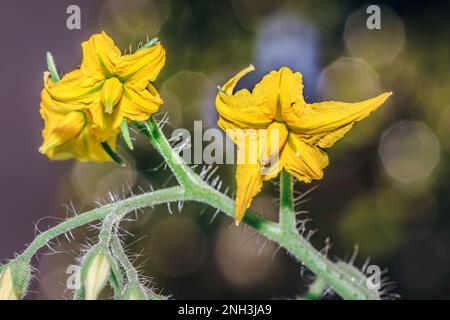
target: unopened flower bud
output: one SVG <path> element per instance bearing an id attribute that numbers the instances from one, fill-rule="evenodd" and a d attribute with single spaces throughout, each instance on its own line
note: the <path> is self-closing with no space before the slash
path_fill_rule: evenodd
<path id="1" fill-rule="evenodd" d="M 31 277 L 31 269 L 30 265 L 26 262 L 22 260 L 14 260 L 6 265 L 0 268 L 0 300 L 18 300 L 22 298 L 28 287 Z"/>
<path id="2" fill-rule="evenodd" d="M 143 287 L 143 286 L 138 283 L 133 282 L 128 284 L 127 285 L 124 291 L 123 298 L 125 300 L 148 300 L 148 297 L 146 291 Z"/>
<path id="3" fill-rule="evenodd" d="M 82 267 L 81 271 L 81 275 L 82 285 L 84 286 L 85 298 L 87 300 L 96 300 L 102 290 L 105 286 L 108 280 L 111 273 L 110 255 L 103 250 L 102 249 L 94 248 L 85 256 Z"/>
<path id="4" fill-rule="evenodd" d="M 0 300 L 18 300 L 20 299 L 19 294 L 16 288 L 15 288 L 12 274 L 11 269 L 10 267 L 7 267 L 1 272 L 0 277 Z"/>

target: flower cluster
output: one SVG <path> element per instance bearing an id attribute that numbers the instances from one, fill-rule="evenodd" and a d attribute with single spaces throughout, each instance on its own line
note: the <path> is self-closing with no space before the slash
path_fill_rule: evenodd
<path id="1" fill-rule="evenodd" d="M 256 162 L 248 161 L 238 164 L 236 176 L 237 184 L 235 220 L 237 224 L 242 219 L 254 196 L 261 191 L 263 181 L 275 178 L 283 169 L 299 180 L 308 183 L 323 177 L 323 170 L 328 164 L 328 156 L 322 149 L 329 148 L 346 133 L 351 129 L 354 123 L 368 117 L 370 113 L 383 104 L 392 93 L 384 93 L 372 99 L 354 103 L 348 103 L 331 101 L 308 104 L 303 97 L 302 75 L 298 72 L 294 73 L 288 67 L 283 67 L 279 70 L 270 72 L 251 92 L 245 89 L 233 93 L 234 88 L 239 80 L 246 74 L 254 70 L 252 65 L 231 78 L 225 85 L 221 87 L 216 99 L 216 107 L 220 117 L 218 124 L 234 141 L 244 153 L 245 160 L 251 157 L 250 152 L 255 144 L 260 146 Z M 245 139 L 236 139 L 236 136 L 227 133 L 240 131 L 247 135 Z M 268 132 L 263 135 L 254 135 L 254 129 Z M 277 141 L 273 144 L 271 131 L 276 131 Z M 267 141 L 257 141 L 261 137 L 267 137 Z"/>
<path id="2" fill-rule="evenodd" d="M 146 120 L 162 105 L 162 100 L 152 83 L 157 77 L 165 63 L 165 51 L 160 43 L 155 43 L 150 47 L 144 47 L 132 54 L 122 55 L 120 51 L 115 45 L 112 39 L 104 33 L 92 35 L 89 40 L 82 44 L 83 60 L 80 68 L 65 75 L 61 80 L 57 81 L 45 73 L 44 78 L 44 88 L 41 94 L 40 112 L 45 124 L 43 131 L 43 142 L 39 152 L 46 154 L 51 160 L 60 160 L 75 158 L 81 161 L 93 161 L 100 162 L 112 160 L 104 148 L 105 143 L 114 152 L 121 125 L 133 121 L 141 121 Z"/>

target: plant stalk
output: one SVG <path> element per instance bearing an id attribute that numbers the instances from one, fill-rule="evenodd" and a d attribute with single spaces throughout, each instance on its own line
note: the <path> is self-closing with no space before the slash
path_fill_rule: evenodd
<path id="1" fill-rule="evenodd" d="M 194 201 L 207 204 L 223 212 L 230 217 L 234 219 L 235 204 L 233 200 L 207 184 L 186 164 L 172 148 L 153 119 L 150 119 L 147 124 L 137 124 L 138 128 L 147 136 L 173 172 L 180 186 L 169 188 L 134 196 L 87 212 L 69 219 L 39 235 L 18 258 L 30 261 L 32 256 L 54 238 L 73 229 L 100 219 L 104 219 L 110 212 L 129 212 L 146 207 L 169 202 L 182 201 Z M 299 234 L 295 228 L 295 216 L 292 201 L 292 178 L 286 173 L 282 173 L 281 180 L 281 201 L 282 207 L 279 224 L 249 212 L 245 214 L 243 222 L 252 227 L 262 235 L 283 247 L 300 262 L 306 266 L 336 292 L 345 299 L 379 299 L 378 295 L 369 291 L 359 283 L 349 280 L 347 272 L 314 248 L 308 241 Z"/>

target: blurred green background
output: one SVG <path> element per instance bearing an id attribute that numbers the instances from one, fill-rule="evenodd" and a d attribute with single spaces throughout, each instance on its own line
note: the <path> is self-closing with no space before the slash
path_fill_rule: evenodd
<path id="1" fill-rule="evenodd" d="M 80 44 L 94 33 L 105 30 L 123 50 L 136 47 L 140 41 L 157 36 L 167 50 L 167 63 L 156 84 L 166 104 L 160 110 L 170 118 L 163 131 L 169 136 L 175 128 L 193 129 L 193 120 L 203 120 L 203 129 L 216 127 L 217 115 L 214 106 L 216 87 L 245 66 L 253 64 L 257 70 L 240 81 L 239 87 L 252 88 L 266 72 L 285 65 L 303 74 L 306 101 L 336 100 L 353 101 L 370 98 L 384 91 L 395 92 L 387 104 L 357 126 L 329 151 L 330 161 L 323 180 L 308 185 L 297 183 L 296 190 L 301 193 L 318 186 L 297 209 L 308 211 L 301 216 L 312 220 L 306 225 L 317 233 L 310 239 L 318 249 L 326 247 L 328 237 L 332 246 L 328 253 L 331 258 L 348 259 L 358 245 L 357 267 L 370 257 L 372 263 L 388 269 L 387 275 L 398 285 L 391 292 L 406 298 L 450 298 L 450 203 L 449 196 L 450 76 L 448 70 L 450 51 L 448 14 L 450 7 L 442 2 L 376 1 L 381 9 L 381 30 L 369 30 L 366 25 L 368 3 L 357 1 L 274 1 L 268 0 L 190 1 L 113 0 L 105 1 L 42 1 L 36 3 L 22 0 L 2 2 L 0 25 L 2 46 L 0 54 L 2 72 L 11 79 L 2 79 L 2 110 L 10 117 L 24 119 L 24 124 L 6 124 L 2 131 L 5 157 L 2 162 L 1 258 L 9 258 L 33 238 L 33 221 L 49 216 L 37 224 L 37 229 L 44 229 L 70 214 L 95 207 L 97 202 L 109 202 L 109 191 L 122 198 L 129 195 L 128 186 L 136 193 L 175 184 L 169 171 L 160 166 L 162 160 L 142 137 L 135 135 L 137 148 L 130 153 L 121 142 L 120 150 L 130 165 L 124 169 L 111 164 L 52 163 L 37 153 L 42 125 L 38 115 L 39 92 L 42 87 L 41 75 L 45 68 L 45 51 L 52 51 L 62 73 L 76 68 L 81 60 Z M 312 276 L 275 245 L 256 235 L 253 230 L 234 226 L 231 219 L 214 214 L 214 209 L 195 204 L 185 204 L 180 214 L 177 205 L 156 207 L 139 213 L 123 224 L 128 249 L 136 255 L 135 263 L 158 291 L 176 298 L 295 298 L 303 293 Z M 63 238 L 53 246 L 60 254 L 43 254 L 35 261 L 42 280 L 34 285 L 30 298 L 53 299 L 71 296 L 65 288 L 67 265 L 73 264 L 81 246 L 88 243 L 85 237 L 95 237 L 95 229 L 86 228 L 74 232 L 76 241 L 68 242 Z M 268 182 L 252 204 L 252 210 L 271 219 L 277 219 L 277 186 Z M 65 27 L 66 9 L 69 4 L 79 4 L 82 14 L 82 30 L 69 30 Z M 234 165 L 221 165 L 218 171 L 225 187 L 235 190 Z M 24 204 L 20 194 L 26 194 L 28 199 Z M 61 204 L 70 204 L 68 211 Z M 22 13 L 26 18 L 17 20 Z"/>

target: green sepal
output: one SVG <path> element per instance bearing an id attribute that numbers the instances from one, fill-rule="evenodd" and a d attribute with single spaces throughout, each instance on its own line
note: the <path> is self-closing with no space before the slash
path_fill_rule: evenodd
<path id="1" fill-rule="evenodd" d="M 109 283 L 113 289 L 114 291 L 116 301 L 117 300 L 122 298 L 123 282 L 124 282 L 123 275 L 115 259 L 111 256 L 110 256 L 109 260 L 111 269 L 111 273 L 109 279 Z"/>
<path id="2" fill-rule="evenodd" d="M 112 160 L 122 167 L 126 167 L 126 165 L 125 163 L 117 153 L 113 151 L 107 142 L 102 142 L 101 144 L 106 153 L 110 156 Z"/>
<path id="3" fill-rule="evenodd" d="M 56 83 L 56 82 L 60 81 L 60 77 L 58 73 L 54 59 L 51 53 L 49 52 L 47 52 L 47 60 L 48 70 L 50 74 L 52 81 Z"/>
<path id="4" fill-rule="evenodd" d="M 128 125 L 127 120 L 124 118 L 120 126 L 122 136 L 127 145 L 130 150 L 133 150 L 134 148 L 130 135 Z"/>
<path id="5" fill-rule="evenodd" d="M 150 48 L 157 44 L 159 40 L 158 38 L 154 38 L 150 40 L 144 44 L 141 48 L 141 49 L 145 49 Z"/>

